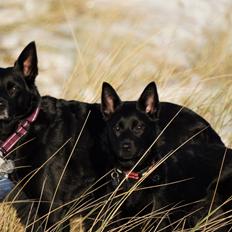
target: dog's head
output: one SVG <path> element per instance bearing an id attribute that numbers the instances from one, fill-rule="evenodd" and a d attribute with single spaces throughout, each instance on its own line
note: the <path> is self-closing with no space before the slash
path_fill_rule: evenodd
<path id="1" fill-rule="evenodd" d="M 34 42 L 30 42 L 24 49 L 21 53 L 16 61 L 13 67 L 4 68 L 0 68 L 0 121 L 11 121 L 14 119 L 19 119 L 26 116 L 34 108 L 38 101 L 39 97 L 38 92 L 34 83 L 36 77 L 38 73 L 36 47 Z"/>
<path id="2" fill-rule="evenodd" d="M 122 166 L 127 167 L 131 167 L 136 163 L 152 144 L 156 136 L 156 132 L 154 124 L 156 123 L 158 117 L 159 105 L 159 101 L 156 86 L 154 82 L 151 82 L 144 90 L 137 102 L 122 102 L 114 89 L 107 83 L 103 83 L 102 94 L 102 101 L 101 106 L 103 115 L 107 123 L 107 132 L 111 148 L 117 160 Z"/>

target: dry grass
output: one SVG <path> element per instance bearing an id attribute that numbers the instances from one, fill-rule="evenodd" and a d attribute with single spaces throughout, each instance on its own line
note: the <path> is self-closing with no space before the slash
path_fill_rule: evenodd
<path id="1" fill-rule="evenodd" d="M 1 214 L 0 221 L 0 231 L 5 232 L 19 232 L 23 231 L 23 227 L 20 225 L 19 220 L 16 215 L 16 213 L 14 209 L 7 205 L 3 205 L 3 203 L 0 207 L 0 216 Z"/>
<path id="2" fill-rule="evenodd" d="M 100 100 L 101 86 L 103 81 L 110 82 L 118 91 L 123 100 L 134 100 L 138 98 L 145 85 L 151 81 L 156 81 L 161 100 L 165 101 L 169 101 L 187 106 L 206 118 L 221 136 L 227 145 L 231 145 L 232 137 L 230 131 L 232 127 L 232 109 L 231 100 L 232 88 L 231 43 L 231 36 L 230 32 L 220 31 L 207 32 L 206 37 L 207 41 L 200 51 L 191 51 L 191 67 L 181 67 L 156 57 L 150 51 L 153 47 L 149 45 L 149 39 L 143 43 L 136 43 L 130 35 L 126 35 L 120 38 L 112 38 L 110 34 L 105 39 L 105 35 L 100 35 L 95 38 L 88 37 L 86 44 L 79 52 L 79 58 L 71 76 L 64 87 L 63 96 L 69 99 L 76 99 L 95 102 Z M 111 42 L 109 52 L 104 52 L 106 40 Z M 70 87 L 75 85 L 75 88 Z"/>
<path id="3" fill-rule="evenodd" d="M 123 99 L 134 100 L 138 98 L 145 85 L 151 81 L 155 81 L 158 85 L 158 89 L 160 93 L 161 100 L 175 102 L 189 107 L 194 110 L 207 119 L 222 137 L 228 146 L 232 146 L 232 106 L 231 102 L 232 98 L 232 63 L 231 34 L 230 19 L 228 19 L 228 26 L 225 30 L 209 31 L 205 30 L 205 41 L 201 49 L 195 50 L 195 46 L 191 44 L 186 45 L 189 55 L 190 65 L 187 67 L 167 61 L 164 56 L 160 56 L 153 50 L 160 50 L 150 40 L 158 31 L 152 31 L 151 36 L 137 40 L 129 33 L 124 32 L 120 34 L 116 35 L 111 31 L 111 25 L 126 16 L 126 12 L 105 10 L 94 11 L 88 11 L 88 9 L 83 1 L 79 1 L 76 6 L 79 10 L 78 12 L 81 22 L 88 22 L 88 20 L 96 20 L 96 25 L 103 25 L 104 30 L 98 30 L 90 31 L 94 28 L 87 28 L 86 30 L 74 29 L 71 22 L 76 12 L 72 8 L 64 9 L 60 6 L 54 5 L 54 14 L 52 18 L 61 20 L 66 19 L 76 45 L 77 51 L 77 60 L 71 76 L 64 87 L 63 96 L 68 99 L 75 99 L 94 102 L 100 100 L 101 86 L 103 81 L 108 81 L 118 90 Z M 13 209 L 6 205 L 0 205 L 0 232 L 23 231 Z M 211 219 L 208 222 L 207 229 L 204 223 L 199 223 L 199 227 L 205 228 L 206 231 L 213 231 L 210 226 L 215 227 L 224 222 L 219 218 Z M 154 215 L 148 215 L 148 219 L 152 217 L 162 218 L 169 209 L 163 209 L 163 211 L 154 212 Z M 137 222 L 143 222 L 144 218 L 131 219 L 130 227 Z M 79 222 L 72 221 L 73 231 L 78 231 Z M 110 210 L 108 220 L 112 219 L 116 211 Z M 117 209 L 122 202 L 118 202 L 113 208 Z M 136 21 L 136 18 L 132 15 L 131 21 Z M 132 193 L 130 191 L 124 195 L 127 196 Z M 137 29 L 136 24 L 131 26 Z M 127 224 L 124 228 L 126 232 Z M 62 17 L 58 16 L 63 13 Z"/>

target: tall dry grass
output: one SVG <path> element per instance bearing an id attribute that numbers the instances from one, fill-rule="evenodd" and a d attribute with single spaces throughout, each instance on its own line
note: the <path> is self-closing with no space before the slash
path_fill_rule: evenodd
<path id="1" fill-rule="evenodd" d="M 189 56 L 189 65 L 188 67 L 166 60 L 164 56 L 159 56 L 153 51 L 160 49 L 152 43 L 152 39 L 157 32 L 153 31 L 150 37 L 143 39 L 135 40 L 132 34 L 122 33 L 117 36 L 111 33 L 111 24 L 125 16 L 125 12 L 113 11 L 109 11 L 89 12 L 83 1 L 79 1 L 78 8 L 83 21 L 91 19 L 96 19 L 97 23 L 101 22 L 105 30 L 95 30 L 93 35 L 87 30 L 76 30 L 72 25 L 72 21 L 69 17 L 76 12 L 72 9 L 66 9 L 62 3 L 60 7 L 54 6 L 56 12 L 63 15 L 66 20 L 77 49 L 77 59 L 71 76 L 64 85 L 63 96 L 68 99 L 75 99 L 94 102 L 100 100 L 101 86 L 103 81 L 108 81 L 117 89 L 124 100 L 133 100 L 137 99 L 145 85 L 151 81 L 156 81 L 160 94 L 161 100 L 175 102 L 189 107 L 207 119 L 220 135 L 228 146 L 232 147 L 232 106 L 231 102 L 232 98 L 232 63 L 231 34 L 230 19 L 228 19 L 228 26 L 221 30 L 209 31 L 205 29 L 205 41 L 201 48 L 197 50 L 195 46 L 190 43 L 186 45 L 186 49 Z M 15 211 L 6 204 L 0 205 L 0 232 L 20 232 L 24 230 L 16 216 Z M 210 232 L 222 222 L 221 219 L 216 217 L 215 220 L 210 219 L 206 228 L 204 222 L 199 222 L 198 227 Z M 152 217 L 161 220 L 170 209 L 162 209 L 161 211 L 155 212 L 151 215 L 147 215 L 146 220 Z M 124 231 L 135 224 L 144 222 L 145 218 L 132 218 L 129 225 L 114 230 Z M 79 231 L 79 218 L 72 222 L 73 231 Z M 109 221 L 116 213 L 111 208 L 107 208 L 109 215 Z M 117 205 L 111 206 L 113 209 L 117 209 L 121 204 L 119 201 Z M 106 202 L 102 202 L 95 206 L 98 207 Z M 74 212 L 71 211 L 67 218 L 71 216 Z M 54 19 L 58 16 L 54 13 Z M 124 196 L 132 194 L 128 192 Z M 108 217 L 101 216 L 106 220 Z M 148 227 L 146 231 L 150 231 Z"/>
<path id="2" fill-rule="evenodd" d="M 232 108 L 231 101 L 232 87 L 231 42 L 231 36 L 230 32 L 220 31 L 214 31 L 206 35 L 207 41 L 199 51 L 191 50 L 191 67 L 187 68 L 168 63 L 164 60 L 160 60 L 147 53 L 150 48 L 146 41 L 142 44 L 133 44 L 132 37 L 114 38 L 110 38 L 112 41 L 110 52 L 104 55 L 101 54 L 101 46 L 99 46 L 99 40 L 104 42 L 105 36 L 95 39 L 89 38 L 88 43 L 80 51 L 80 56 L 74 68 L 71 76 L 64 87 L 63 96 L 69 99 L 76 99 L 95 102 L 100 100 L 101 86 L 103 81 L 110 82 L 118 91 L 124 100 L 134 100 L 138 98 L 143 88 L 151 81 L 155 81 L 158 86 L 158 90 L 162 101 L 168 101 L 184 105 L 194 110 L 201 115 L 206 118 L 221 136 L 227 145 L 231 146 L 232 136 L 230 132 L 232 128 Z M 151 64 L 152 62 L 155 67 L 150 66 L 150 71 L 146 66 Z"/>

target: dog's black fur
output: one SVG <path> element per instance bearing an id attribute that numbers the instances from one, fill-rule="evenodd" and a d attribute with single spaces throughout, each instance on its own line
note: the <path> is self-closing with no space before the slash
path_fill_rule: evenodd
<path id="1" fill-rule="evenodd" d="M 40 111 L 36 120 L 31 126 L 27 135 L 22 138 L 16 146 L 23 145 L 6 156 L 15 161 L 16 171 L 9 177 L 18 184 L 18 186 L 10 195 L 7 200 L 15 200 L 14 206 L 18 209 L 17 210 L 23 224 L 27 224 L 27 231 L 45 231 L 45 224 L 47 224 L 47 230 L 56 228 L 58 222 L 63 220 L 65 222 L 58 228 L 63 231 L 69 231 L 69 218 L 64 219 L 65 215 L 72 206 L 83 204 L 84 200 L 78 202 L 70 202 L 79 197 L 91 185 L 95 182 L 96 176 L 92 162 L 93 158 L 93 153 L 97 155 L 99 146 L 94 146 L 99 143 L 96 140 L 104 123 L 98 106 L 76 101 L 67 101 L 47 96 L 41 97 L 35 85 L 35 79 L 38 73 L 37 62 L 37 56 L 35 43 L 31 42 L 22 52 L 16 61 L 14 67 L 4 68 L 0 68 L 0 140 L 5 141 L 11 134 L 15 132 L 20 121 L 28 117 L 36 108 L 40 103 Z M 50 209 L 55 211 L 50 214 L 46 223 L 46 218 L 38 219 L 47 214 Z M 91 112 L 82 133 L 80 133 L 90 110 Z M 78 138 L 77 146 L 74 145 Z M 28 201 L 20 203 L 16 201 Z M 33 206 L 30 200 L 34 201 Z M 37 222 L 32 225 L 33 221 Z M 64 205 L 69 202 L 70 204 Z"/>
<path id="2" fill-rule="evenodd" d="M 133 171 L 140 175 L 148 170 L 155 163 L 165 157 L 168 153 L 173 152 L 173 154 L 164 162 L 148 177 L 142 182 L 139 186 L 144 188 L 182 180 L 190 177 L 191 179 L 177 184 L 139 191 L 133 192 L 122 205 L 121 210 L 120 219 L 125 218 L 132 217 L 138 214 L 142 215 L 169 205 L 189 203 L 203 198 L 207 193 L 207 188 L 211 181 L 215 178 L 218 173 L 225 148 L 223 143 L 218 135 L 204 119 L 192 111 L 188 109 L 171 103 L 159 102 L 158 95 L 155 83 L 151 82 L 145 89 L 137 102 L 122 102 L 113 88 L 107 83 L 103 83 L 102 98 L 102 112 L 107 125 L 108 148 L 107 152 L 113 162 L 108 164 L 113 170 L 111 183 L 109 186 L 110 191 L 114 190 L 126 176 L 126 172 L 130 171 L 139 160 L 143 154 L 147 152 L 145 156 L 136 166 Z M 169 214 L 172 222 L 184 216 L 188 211 L 188 206 Z M 128 191 L 138 180 L 127 178 L 121 186 L 123 192 Z M 133 231 L 139 231 L 138 227 Z M 152 145 L 157 137 L 157 141 Z M 165 128 L 170 123 L 166 130 Z"/>
<path id="3" fill-rule="evenodd" d="M 220 170 L 219 174 L 215 177 L 208 187 L 206 196 L 202 200 L 202 201 L 195 205 L 192 210 L 195 211 L 196 209 L 196 213 L 189 217 L 189 224 L 193 226 L 201 221 L 201 228 L 203 228 L 206 221 L 218 221 L 217 228 L 216 232 L 224 232 L 231 231 L 232 227 L 231 218 L 232 203 L 231 199 L 232 195 L 232 149 L 226 148 L 226 149 L 219 146 L 214 146 L 209 149 L 202 151 L 202 150 L 198 152 L 204 152 L 205 155 L 209 157 L 210 169 L 219 163 L 217 162 L 211 162 L 216 160 L 214 159 L 220 157 L 221 163 Z M 208 215 L 210 217 L 205 217 Z"/>
<path id="4" fill-rule="evenodd" d="M 41 98 L 35 84 L 35 79 L 38 73 L 36 47 L 32 41 L 22 52 L 12 68 L 0 68 L 0 140 L 5 141 L 16 129 L 19 123 L 30 115 L 40 103 L 40 111 L 37 119 L 31 126 L 27 135 L 20 140 L 15 151 L 6 156 L 14 160 L 16 165 L 16 170 L 10 177 L 19 186 L 9 195 L 8 200 L 15 200 L 14 204 L 23 223 L 27 225 L 27 231 L 44 231 L 47 223 L 46 229 L 54 229 L 73 204 L 69 204 L 59 209 L 59 207 L 79 197 L 99 176 L 110 168 L 116 167 L 126 170 L 130 169 L 139 157 L 131 161 L 128 150 L 133 150 L 135 156 L 143 153 L 169 121 L 182 107 L 169 103 L 159 103 L 157 93 L 154 84 L 149 85 L 138 102 L 128 102 L 122 103 L 113 89 L 108 84 L 104 85 L 102 108 L 104 117 L 107 122 L 108 129 L 104 131 L 105 123 L 99 110 L 99 105 L 93 105 L 76 101 L 67 101 L 46 96 Z M 183 108 L 175 119 L 161 136 L 154 147 L 155 151 L 150 152 L 146 159 L 136 167 L 137 172 L 165 155 L 169 151 L 176 148 L 190 137 L 203 130 L 199 135 L 189 141 L 188 144 L 219 144 L 223 146 L 221 139 L 205 120 L 190 110 Z M 114 123 L 122 119 L 122 124 L 130 121 L 137 117 L 143 124 L 134 131 L 136 135 L 131 137 L 130 133 L 119 137 L 115 140 L 114 133 L 118 133 Z M 138 199 L 140 195 L 136 194 L 126 202 L 125 215 L 132 215 L 126 210 L 132 201 L 133 215 L 139 208 L 137 204 L 145 205 L 145 201 Z M 166 168 L 161 168 L 158 183 L 167 179 Z M 59 230 L 69 231 L 69 219 L 59 226 Z M 80 136 L 81 131 L 90 110 L 92 110 L 83 131 Z M 47 214 L 50 209 L 54 211 L 48 216 L 48 221 L 42 217 Z M 79 135 L 77 146 L 72 154 L 72 150 Z M 105 151 L 115 155 L 104 156 Z M 50 204 L 56 191 L 54 202 Z M 146 129 L 145 136 L 141 131 Z M 107 150 L 111 144 L 113 149 Z M 103 131 L 109 138 L 102 135 Z M 150 196 L 145 198 L 150 202 Z M 85 202 L 83 198 L 79 205 Z M 151 197 L 155 196 L 152 190 Z M 146 184 L 150 186 L 154 182 Z M 128 138 L 133 140 L 128 142 Z M 139 154 L 136 149 L 139 148 Z M 56 192 L 57 184 L 59 186 Z"/>

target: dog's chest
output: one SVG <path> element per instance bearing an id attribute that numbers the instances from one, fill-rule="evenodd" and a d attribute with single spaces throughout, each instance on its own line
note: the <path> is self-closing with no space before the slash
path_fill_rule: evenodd
<path id="1" fill-rule="evenodd" d="M 123 210 L 126 210 L 128 213 L 137 212 L 149 205 L 152 205 L 153 200 L 153 196 L 150 190 L 148 189 L 143 189 L 143 187 L 146 187 L 142 185 L 135 187 L 137 185 L 136 181 L 132 180 L 126 180 L 122 185 L 121 192 L 127 196 L 127 197 L 123 205 Z"/>

